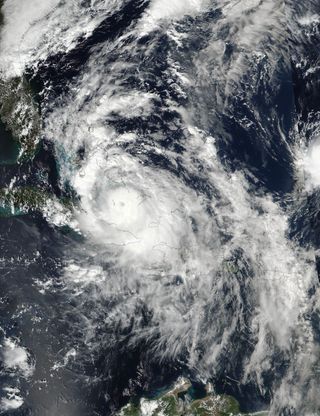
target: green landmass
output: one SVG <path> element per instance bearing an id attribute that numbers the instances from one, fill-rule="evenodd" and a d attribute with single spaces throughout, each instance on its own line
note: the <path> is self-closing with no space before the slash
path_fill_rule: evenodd
<path id="1" fill-rule="evenodd" d="M 0 189 L 0 216 L 9 216 L 22 215 L 27 213 L 31 211 L 41 210 L 50 198 L 49 194 L 39 188 L 35 187 L 13 187 L 12 189 L 8 188 Z"/>
<path id="2" fill-rule="evenodd" d="M 40 140 L 41 124 L 40 110 L 28 81 L 25 76 L 8 78 L 4 74 L 0 73 L 0 165 L 11 165 L 25 161 L 33 158 L 37 149 Z M 0 29 L 4 22 L 3 6 L 6 0 L 0 0 Z"/>
<path id="3" fill-rule="evenodd" d="M 38 106 L 35 101 L 30 87 L 25 77 L 16 77 L 8 80 L 0 79 L 0 118 L 6 129 L 11 133 L 12 139 L 18 147 L 17 157 L 15 162 L 19 162 L 33 157 L 36 151 L 40 139 L 41 121 Z"/>
<path id="4" fill-rule="evenodd" d="M 160 396 L 154 399 L 150 399 L 142 398 L 138 403 L 129 403 L 118 412 L 116 416 L 245 416 L 240 410 L 239 403 L 232 396 L 216 394 L 207 390 L 207 395 L 200 399 L 193 399 L 188 392 L 191 386 L 188 380 L 181 379 L 172 389 Z M 254 415 L 267 416 L 269 412 L 259 412 Z M 248 416 L 253 416 L 253 414 L 245 414 Z"/>

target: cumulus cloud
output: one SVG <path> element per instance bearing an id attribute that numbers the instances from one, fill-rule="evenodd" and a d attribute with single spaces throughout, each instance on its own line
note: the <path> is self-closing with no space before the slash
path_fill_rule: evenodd
<path id="1" fill-rule="evenodd" d="M 315 272 L 310 253 L 298 249 L 287 238 L 287 215 L 270 196 L 255 195 L 242 172 L 228 172 L 217 156 L 214 138 L 193 124 L 193 109 L 181 106 L 171 94 L 188 95 L 194 85 L 185 79 L 209 80 L 211 76 L 203 59 L 221 59 L 214 51 L 219 42 L 209 38 L 209 46 L 199 52 L 190 72 L 177 76 L 180 70 L 169 55 L 166 76 L 175 80 L 165 100 L 156 91 L 138 90 L 123 80 L 132 75 L 142 86 L 150 74 L 137 70 L 136 55 L 150 56 L 157 41 L 144 45 L 129 41 L 126 35 L 107 45 L 94 55 L 68 96 L 63 98 L 46 121 L 46 135 L 54 141 L 60 166 L 61 178 L 71 184 L 81 201 L 74 214 L 87 243 L 86 258 L 71 252 L 65 271 L 65 281 L 80 297 L 89 291 L 96 299 L 109 299 L 114 306 L 105 319 L 109 326 L 129 326 L 132 316 L 136 316 L 130 343 L 136 343 L 143 339 L 152 340 L 154 350 L 160 359 L 166 356 L 176 357 L 184 351 L 188 352 L 190 365 L 207 377 L 217 371 L 226 347 L 239 327 L 245 330 L 247 324 L 255 347 L 246 365 L 246 378 L 254 377 L 262 386 L 261 374 L 268 366 L 268 360 L 275 347 L 287 354 L 293 334 L 309 334 L 306 342 L 312 343 L 312 335 L 303 317 L 308 309 L 308 289 L 315 279 Z M 231 39 L 246 53 L 254 53 L 271 26 L 276 39 L 281 31 L 282 12 L 270 1 L 223 4 L 223 14 L 217 24 L 220 28 L 229 25 Z M 173 117 L 170 134 L 160 125 L 154 133 L 148 120 L 156 113 L 160 103 Z M 182 125 L 183 149 L 180 153 L 161 147 L 161 140 L 178 129 Z M 137 310 L 141 304 L 146 305 L 151 317 L 148 326 L 141 326 Z M 246 287 L 252 310 L 249 318 L 245 316 L 242 284 Z M 163 156 L 169 169 L 156 167 L 149 156 L 154 153 Z M 120 134 L 116 122 L 121 120 L 121 128 L 135 118 L 140 121 Z M 183 13 L 193 4 L 183 6 L 174 5 L 172 13 Z M 188 178 L 206 184 L 205 189 L 191 187 Z M 126 62 L 121 58 L 106 65 L 109 55 L 126 56 Z M 150 10 L 159 13 L 160 4 L 151 2 Z M 234 78 L 218 66 L 221 76 Z M 82 161 L 78 160 L 78 150 L 85 149 Z M 133 31 L 139 41 L 140 29 L 138 25 Z M 227 312 L 228 299 L 234 306 Z M 171 13 L 164 7 L 163 17 Z"/>
<path id="2" fill-rule="evenodd" d="M 33 364 L 26 349 L 20 346 L 13 340 L 9 338 L 6 338 L 0 348 L 0 352 L 2 356 L 2 360 L 5 368 L 9 371 L 13 371 L 25 377 L 28 377 L 32 374 L 34 369 Z"/>
<path id="3" fill-rule="evenodd" d="M 304 178 L 304 187 L 307 192 L 309 192 L 319 188 L 320 184 L 320 167 L 319 163 L 320 159 L 320 139 L 316 139 L 311 142 L 309 146 L 304 149 L 300 154 L 297 160 L 297 165 L 300 171 Z"/>
<path id="4" fill-rule="evenodd" d="M 49 55 L 70 50 L 75 46 L 80 36 L 86 37 L 110 14 L 116 12 L 123 2 L 119 0 L 106 1 L 102 0 L 88 2 L 87 6 L 80 0 L 69 2 L 58 0 L 31 0 L 27 2 L 22 2 L 14 0 L 6 0 L 3 5 L 4 25 L 1 29 L 0 48 L 0 55 L 1 63 L 0 68 L 2 75 L 8 77 L 21 76 L 27 66 L 36 65 L 39 60 L 45 60 Z"/>
<path id="5" fill-rule="evenodd" d="M 130 329 L 129 347 L 142 341 L 149 342 L 156 359 L 177 358 L 184 352 L 189 367 L 199 372 L 201 378 L 209 378 L 222 371 L 223 358 L 238 351 L 232 340 L 238 330 L 249 338 L 250 350 L 243 365 L 243 383 L 253 378 L 263 391 L 263 371 L 272 371 L 271 358 L 279 350 L 290 361 L 298 373 L 302 371 L 302 360 L 296 360 L 302 345 L 313 346 L 311 323 L 306 318 L 310 307 L 309 290 L 317 279 L 311 253 L 298 247 L 287 238 L 288 222 L 286 211 L 269 195 L 258 194 L 249 183 L 245 172 L 228 170 L 219 158 L 214 138 L 198 120 L 205 116 L 197 114 L 192 102 L 204 100 L 201 92 L 206 91 L 216 99 L 212 112 L 217 111 L 221 100 L 232 95 L 253 60 L 257 64 L 267 57 L 271 76 L 279 57 L 278 42 L 287 36 L 283 24 L 284 12 L 279 1 L 219 1 L 212 4 L 194 0 L 169 2 L 153 0 L 136 27 L 131 27 L 129 32 L 95 50 L 79 77 L 70 84 L 70 91 L 45 108 L 44 136 L 54 142 L 62 187 L 71 187 L 77 197 L 72 219 L 85 240 L 65 253 L 64 285 L 79 300 L 79 312 L 87 316 L 89 345 L 95 344 L 94 307 L 87 311 L 84 306 L 89 297 L 97 307 L 105 302 L 109 305 L 103 319 L 108 328 Z M 10 20 L 17 18 L 17 10 L 4 9 L 7 20 L 2 42 L 9 49 L 8 39 L 13 39 L 13 52 L 19 46 L 23 65 L 44 58 L 50 51 L 70 48 L 79 34 L 88 34 L 99 20 L 78 12 L 77 3 L 69 10 L 47 2 L 39 11 L 38 21 L 26 14 L 25 29 L 12 38 Z M 206 41 L 197 47 L 185 66 L 179 54 L 189 29 L 182 26 L 185 15 L 200 15 L 210 7 L 221 10 L 218 19 L 208 23 Z M 305 167 L 314 184 L 319 180 L 316 165 L 319 148 L 310 148 Z M 161 24 L 165 21 L 165 36 L 171 37 L 166 46 L 170 50 L 156 61 L 162 49 Z M 35 39 L 35 33 L 42 33 L 45 27 L 49 38 L 42 46 Z M 147 29 L 157 29 L 148 41 L 140 42 Z M 182 27 L 186 30 L 185 36 L 173 37 Z M 231 57 L 225 54 L 228 45 L 232 46 Z M 49 12 L 49 29 L 44 25 Z M 64 224 L 71 219 L 61 220 L 59 211 L 59 223 Z"/>

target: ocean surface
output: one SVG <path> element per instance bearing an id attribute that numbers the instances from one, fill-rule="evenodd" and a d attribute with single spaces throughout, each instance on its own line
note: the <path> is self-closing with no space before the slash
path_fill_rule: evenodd
<path id="1" fill-rule="evenodd" d="M 0 415 L 11 416 L 112 416 L 132 398 L 151 396 L 184 375 L 198 389 L 210 382 L 218 393 L 229 394 L 238 400 L 243 413 L 267 410 L 271 416 L 320 416 L 320 131 L 320 2 L 316 0 L 51 0 L 0 0 L 0 203 Z"/>

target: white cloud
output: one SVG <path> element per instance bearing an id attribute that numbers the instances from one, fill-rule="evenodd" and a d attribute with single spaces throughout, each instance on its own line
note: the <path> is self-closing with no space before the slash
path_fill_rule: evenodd
<path id="1" fill-rule="evenodd" d="M 0 405 L 0 410 L 5 412 L 8 411 L 17 409 L 21 407 L 24 401 L 22 397 L 20 395 L 20 390 L 16 388 L 9 387 L 5 387 L 4 390 L 6 396 L 1 398 Z"/>
<path id="2" fill-rule="evenodd" d="M 0 346 L 0 353 L 1 353 L 4 366 L 6 369 L 14 371 L 21 375 L 27 377 L 32 375 L 34 368 L 31 362 L 30 363 L 30 358 L 26 349 L 20 346 L 13 340 L 7 337 L 4 341 L 2 346 Z"/>
<path id="3" fill-rule="evenodd" d="M 219 160 L 214 139 L 203 129 L 197 128 L 195 120 L 212 114 L 194 114 L 192 104 L 184 108 L 167 93 L 167 99 L 145 88 L 151 78 L 161 82 L 160 74 L 145 73 L 141 60 L 135 57 L 150 58 L 157 43 L 153 38 L 144 46 L 138 43 L 143 30 L 158 27 L 165 21 L 165 33 L 175 33 L 177 20 L 189 14 L 195 15 L 206 10 L 207 2 L 153 0 L 137 28 L 93 52 L 85 70 L 71 86 L 69 95 L 61 97 L 45 120 L 44 133 L 55 145 L 62 185 L 69 182 L 79 197 L 79 203 L 74 209 L 74 218 L 85 239 L 84 247 L 66 252 L 65 285 L 74 290 L 74 296 L 92 296 L 98 308 L 100 300 L 113 300 L 104 321 L 109 327 L 130 326 L 135 316 L 130 342 L 134 344 L 141 339 L 153 341 L 154 352 L 159 359 L 169 356 L 173 358 L 188 351 L 189 365 L 205 377 L 214 375 L 236 331 L 240 329 L 251 336 L 254 350 L 244 367 L 246 378 L 254 377 L 263 389 L 263 370 L 270 368 L 270 355 L 279 350 L 300 367 L 296 369 L 302 373 L 301 360 L 296 360 L 300 347 L 313 345 L 311 325 L 306 318 L 310 305 L 307 292 L 317 279 L 310 253 L 297 247 L 287 237 L 287 214 L 269 195 L 256 195 L 241 171 L 230 172 Z M 234 94 L 239 81 L 253 63 L 268 58 L 268 76 L 272 74 L 279 57 L 278 42 L 287 36 L 287 28 L 283 24 L 284 13 L 279 0 L 249 1 L 218 1 L 223 13 L 208 29 L 208 37 L 204 47 L 187 60 L 190 66 L 174 62 L 174 52 L 168 57 L 166 77 L 175 80 L 176 90 L 185 97 L 206 92 L 216 99 L 212 111 L 216 111 L 221 100 Z M 32 13 L 19 17 L 15 0 L 16 10 L 5 10 L 7 21 L 2 41 L 10 61 L 17 62 L 17 49 L 21 58 L 21 68 L 54 51 L 68 48 L 80 33 L 89 33 L 101 17 L 88 21 L 86 13 L 78 16 L 76 3 L 68 10 L 47 3 L 51 13 L 48 24 L 46 7 L 40 6 L 38 20 L 33 20 Z M 157 103 L 173 113 L 172 132 L 181 127 L 181 152 L 175 152 L 160 145 L 161 139 L 171 139 L 171 130 L 142 125 L 150 115 L 158 115 Z M 305 154 L 303 166 L 312 187 L 320 184 L 317 162 L 320 152 L 316 141 Z M 122 128 L 136 116 L 141 121 L 121 134 L 112 126 L 115 116 L 122 121 Z M 171 170 L 155 167 L 150 157 L 151 151 L 162 156 Z M 142 326 L 138 312 L 141 304 L 150 310 L 150 323 Z M 15 36 L 11 33 L 19 19 L 23 19 L 24 29 Z M 230 59 L 222 59 L 227 43 L 234 47 Z M 94 345 L 94 324 L 88 318 L 88 335 Z M 9 350 L 7 362 L 23 364 L 21 352 L 19 359 L 12 356 Z M 56 219 L 61 225 L 70 219 L 59 211 Z M 205 183 L 207 192 L 202 191 L 200 186 L 191 186 L 197 181 Z M 245 308 L 250 308 L 249 324 L 244 318 Z M 291 352 L 293 338 L 297 340 L 297 351 Z M 47 35 L 42 44 L 38 39 L 45 30 Z M 125 144 L 134 148 L 135 152 L 127 152 Z M 225 40 L 216 34 L 220 31 L 225 32 Z M 243 288 L 246 292 L 248 306 L 243 297 Z M 181 34 L 177 45 L 184 40 Z M 11 46 L 14 55 L 7 53 Z M 131 76 L 136 83 L 129 82 Z"/>
<path id="4" fill-rule="evenodd" d="M 304 177 L 305 189 L 307 192 L 312 191 L 320 187 L 320 139 L 316 139 L 310 143 L 310 144 L 304 151 L 300 152 L 300 155 L 297 161 L 297 165 Z"/>
<path id="5" fill-rule="evenodd" d="M 119 0 L 108 1 L 104 0 L 92 1 L 86 8 L 80 0 L 76 0 L 65 2 L 58 0 L 30 0 L 26 1 L 14 0 L 6 0 L 2 10 L 5 18 L 4 25 L 1 30 L 0 47 L 0 70 L 4 76 L 10 77 L 15 76 L 20 76 L 28 65 L 36 65 L 39 60 L 45 59 L 51 54 L 68 51 L 74 47 L 78 38 L 82 36 L 89 36 L 92 32 L 107 15 L 115 12 L 123 3 Z"/>

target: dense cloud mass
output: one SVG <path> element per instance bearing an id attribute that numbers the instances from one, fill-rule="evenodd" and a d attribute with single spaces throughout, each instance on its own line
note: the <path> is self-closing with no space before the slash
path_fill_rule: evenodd
<path id="1" fill-rule="evenodd" d="M 6 317 L 2 326 L 3 396 L 0 406 L 4 415 L 11 408 L 31 415 L 56 416 L 57 396 L 70 397 L 61 406 L 63 416 L 112 415 L 130 396 L 158 388 L 184 374 L 197 383 L 211 382 L 219 390 L 236 396 L 245 412 L 269 409 L 270 415 L 317 415 L 320 410 L 319 371 L 319 283 L 317 271 L 319 222 L 320 150 L 319 48 L 320 7 L 317 1 L 243 0 L 4 0 L 0 44 L 0 79 L 5 82 L 25 76 L 40 108 L 41 126 L 40 140 L 54 161 L 55 177 L 33 179 L 49 181 L 54 202 L 42 204 L 39 216 L 19 219 L 14 227 L 25 236 L 17 253 L 4 251 L 3 264 L 15 258 L 14 282 L 19 282 L 18 262 L 26 256 L 24 278 L 17 285 L 31 291 L 15 312 L 25 328 L 32 325 L 33 336 L 6 329 Z"/>

